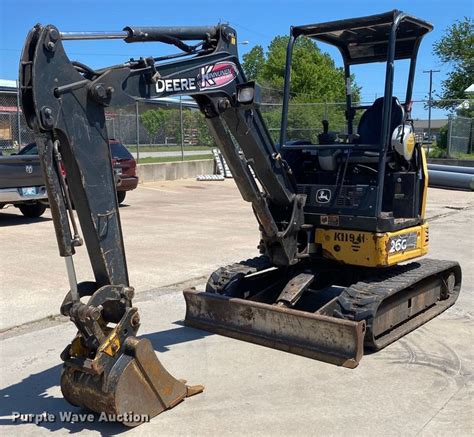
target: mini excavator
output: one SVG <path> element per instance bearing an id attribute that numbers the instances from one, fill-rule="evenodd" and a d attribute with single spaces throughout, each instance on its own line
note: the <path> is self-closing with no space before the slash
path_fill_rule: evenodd
<path id="1" fill-rule="evenodd" d="M 291 27 L 288 48 L 279 145 L 272 140 L 261 113 L 261 87 L 247 80 L 238 58 L 236 30 L 225 24 L 207 27 L 127 27 L 121 32 L 61 32 L 53 25 L 36 25 L 27 36 L 20 63 L 21 105 L 28 124 L 34 130 L 47 187 L 60 255 L 65 258 L 70 287 L 60 311 L 75 323 L 78 333 L 62 354 L 61 390 L 69 403 L 95 411 L 127 416 L 127 412 L 152 416 L 203 390 L 202 386 L 189 386 L 171 376 L 160 363 L 149 340 L 136 338 L 141 318 L 132 303 L 134 292 L 129 282 L 105 118 L 106 108 L 134 104 L 137 100 L 183 95 L 192 97 L 205 117 L 208 127 L 226 160 L 244 201 L 250 202 L 261 232 L 260 256 L 220 268 L 211 274 L 205 291 L 185 290 L 187 325 L 351 368 L 358 365 L 365 347 L 379 350 L 439 314 L 456 302 L 461 286 L 461 271 L 457 262 L 419 258 L 427 253 L 429 237 L 425 214 L 428 180 L 426 158 L 422 145 L 416 142 L 411 115 L 411 102 L 418 47 L 433 25 L 398 10 L 366 17 Z M 346 85 L 345 132 L 330 132 L 327 120 L 317 142 L 288 139 L 288 114 L 290 99 L 292 54 L 296 39 L 304 37 L 335 46 L 342 55 Z M 97 70 L 67 58 L 63 40 L 122 39 L 127 43 L 158 42 L 178 47 L 179 53 L 160 57 L 144 57 Z M 351 88 L 351 65 L 386 63 L 384 94 L 367 107 L 353 103 Z M 95 280 L 77 282 L 73 254 L 85 242 Z M 404 103 L 392 94 L 395 61 L 406 59 L 410 63 Z M 123 420 L 126 425 L 136 426 L 141 420 Z"/>

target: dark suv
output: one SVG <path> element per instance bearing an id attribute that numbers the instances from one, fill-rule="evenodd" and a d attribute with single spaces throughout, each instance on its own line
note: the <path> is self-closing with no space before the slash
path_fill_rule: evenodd
<path id="1" fill-rule="evenodd" d="M 117 196 L 119 203 L 123 202 L 126 196 L 126 192 L 135 189 L 138 184 L 138 177 L 136 174 L 136 162 L 134 158 L 122 143 L 115 139 L 110 139 L 109 144 L 114 172 L 116 176 L 116 182 Z M 18 155 L 37 155 L 38 153 L 36 143 L 31 143 L 21 149 Z"/>

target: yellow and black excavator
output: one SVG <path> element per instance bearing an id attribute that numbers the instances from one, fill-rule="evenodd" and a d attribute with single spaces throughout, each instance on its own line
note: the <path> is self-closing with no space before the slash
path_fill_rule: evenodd
<path id="1" fill-rule="evenodd" d="M 205 291 L 185 290 L 187 325 L 352 368 L 358 365 L 365 347 L 379 350 L 447 309 L 458 298 L 462 273 L 457 262 L 428 259 L 410 261 L 427 254 L 429 235 L 425 215 L 428 179 L 426 159 L 422 146 L 415 139 L 411 114 L 411 102 L 418 47 L 433 25 L 397 10 L 372 16 L 292 27 L 289 38 L 279 145 L 273 142 L 260 111 L 261 90 L 257 83 L 247 80 L 238 59 L 236 30 L 224 24 L 207 27 L 127 27 L 121 32 L 62 33 L 53 25 L 33 27 L 26 40 L 20 63 L 21 105 L 30 127 L 34 130 L 45 178 L 61 257 L 65 257 L 70 286 L 60 310 L 76 324 L 79 333 L 63 352 L 62 393 L 70 403 L 95 411 L 116 414 L 130 427 L 142 422 L 136 415 L 155 415 L 203 389 L 199 386 L 189 387 L 166 372 L 158 360 L 149 341 L 136 338 L 141 319 L 132 303 L 134 291 L 129 282 L 105 120 L 106 107 L 129 105 L 140 99 L 182 95 L 193 97 L 205 117 L 210 130 L 228 164 L 243 199 L 251 203 L 261 231 L 260 256 L 221 268 L 211 274 Z M 343 57 L 346 86 L 346 129 L 339 133 L 329 132 L 327 120 L 317 142 L 289 139 L 288 114 L 290 100 L 292 55 L 296 39 L 304 37 L 336 46 Z M 154 41 L 176 46 L 181 51 L 173 55 L 135 59 L 99 70 L 68 59 L 62 41 L 82 39 L 122 39 L 128 43 Z M 369 106 L 356 105 L 351 98 L 351 65 L 386 62 L 384 95 Z M 94 281 L 77 282 L 72 255 L 83 242 L 76 221 L 77 215 L 94 274 Z M 402 103 L 393 94 L 394 62 L 408 59 L 410 63 L 406 93 Z"/>

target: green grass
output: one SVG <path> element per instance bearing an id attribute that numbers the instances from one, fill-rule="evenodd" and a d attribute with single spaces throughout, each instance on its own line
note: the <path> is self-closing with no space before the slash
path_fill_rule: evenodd
<path id="1" fill-rule="evenodd" d="M 429 154 L 428 157 L 431 158 L 445 158 L 446 156 L 446 150 L 445 150 L 438 148 L 434 147 L 436 148 L 430 148 Z"/>
<path id="2" fill-rule="evenodd" d="M 2 155 L 0 155 L 4 157 L 7 156 L 11 156 L 12 153 L 18 153 L 18 148 L 13 148 L 15 149 L 2 149 Z"/>
<path id="3" fill-rule="evenodd" d="M 452 157 L 455 158 L 465 160 L 474 160 L 474 154 L 460 153 L 451 153 Z"/>
<path id="4" fill-rule="evenodd" d="M 457 152 L 451 153 L 448 157 L 446 149 L 434 148 L 430 150 L 429 157 L 432 158 L 447 158 L 447 159 L 451 158 L 463 160 L 474 160 L 474 154 L 460 153 L 455 153 Z"/>
<path id="5" fill-rule="evenodd" d="M 146 145 L 140 144 L 139 151 L 142 152 L 160 152 L 177 151 L 181 151 L 181 146 L 177 145 Z M 212 147 L 204 146 L 199 146 L 184 146 L 184 151 L 208 150 L 207 149 L 211 150 Z M 131 144 L 127 144 L 126 147 L 131 152 L 136 152 L 136 145 Z"/>
<path id="6" fill-rule="evenodd" d="M 148 157 L 146 158 L 140 158 L 138 162 L 138 164 L 158 163 L 169 162 L 178 162 L 182 161 L 180 157 Z M 212 159 L 212 155 L 210 154 L 208 155 L 192 155 L 184 156 L 184 161 Z"/>

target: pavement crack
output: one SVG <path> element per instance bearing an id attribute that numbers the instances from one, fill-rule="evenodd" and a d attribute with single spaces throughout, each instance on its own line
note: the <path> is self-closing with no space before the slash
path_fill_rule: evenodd
<path id="1" fill-rule="evenodd" d="M 468 208 L 469 207 L 465 207 L 449 206 L 445 206 L 445 208 L 455 210 L 464 210 Z"/>
<path id="2" fill-rule="evenodd" d="M 462 384 L 446 401 L 436 412 L 422 427 L 416 434 L 416 436 L 420 436 L 423 431 L 435 417 L 439 416 L 438 415 L 447 405 L 465 386 L 465 384 Z"/>
<path id="3" fill-rule="evenodd" d="M 467 205 L 469 206 L 461 207 L 453 207 L 445 206 L 446 209 L 450 209 L 451 211 L 438 214 L 427 218 L 427 221 L 430 222 L 454 215 L 473 209 L 474 205 Z"/>
<path id="4" fill-rule="evenodd" d="M 0 330 L 0 341 L 19 336 L 35 331 L 39 331 L 68 322 L 69 322 L 69 318 L 58 314 L 53 314 L 45 317 L 17 325 L 4 328 Z M 182 281 L 167 285 L 150 289 L 137 292 L 132 302 L 141 303 L 151 301 L 160 296 L 180 292 L 184 289 L 203 282 L 203 281 L 207 280 L 207 276 L 199 276 Z"/>

